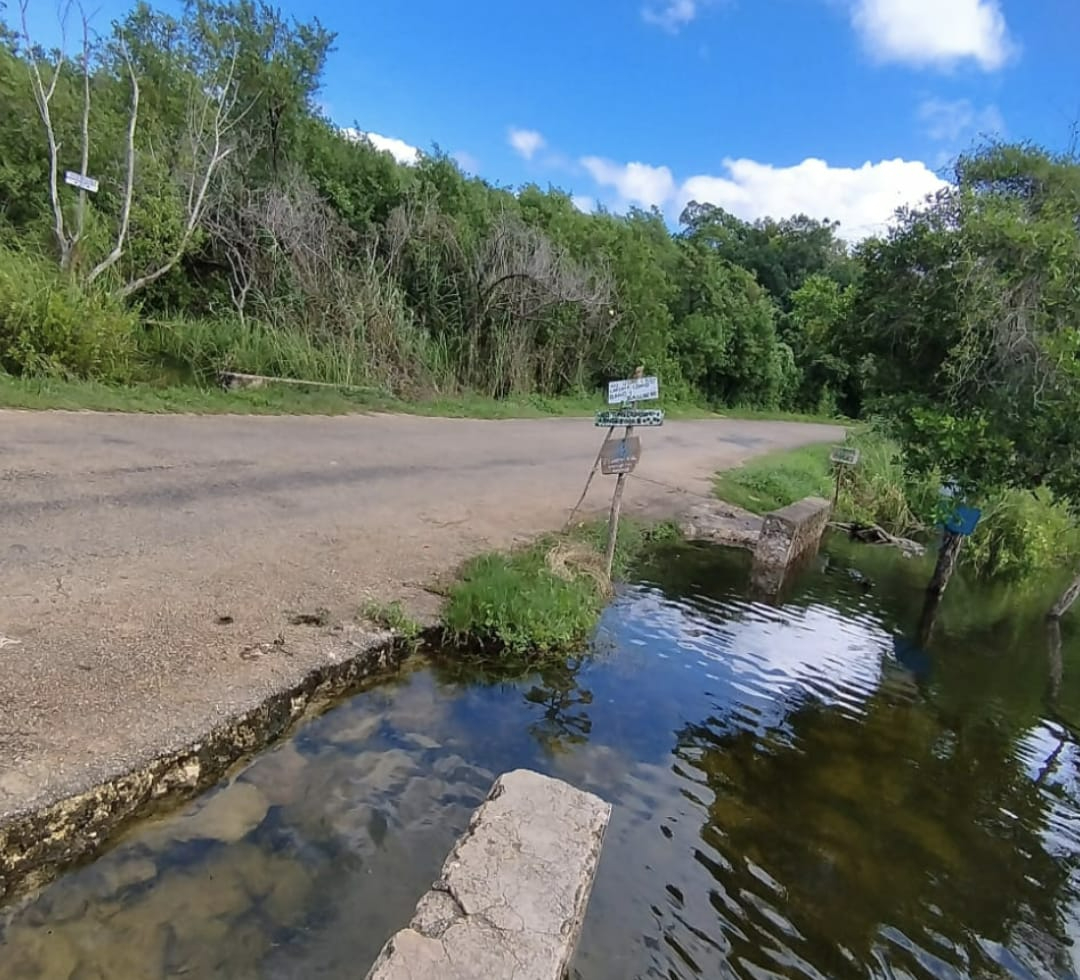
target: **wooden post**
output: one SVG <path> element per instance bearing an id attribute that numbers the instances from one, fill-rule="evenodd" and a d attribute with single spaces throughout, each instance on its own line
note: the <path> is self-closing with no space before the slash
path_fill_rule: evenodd
<path id="1" fill-rule="evenodd" d="M 944 594 L 955 569 L 964 539 L 963 535 L 945 528 L 943 539 L 938 555 L 934 572 L 927 590 L 931 596 L 938 597 Z"/>
<path id="2" fill-rule="evenodd" d="M 609 527 L 606 554 L 606 573 L 609 580 L 611 579 L 615 549 L 617 542 L 617 536 L 621 505 L 627 473 L 620 473 L 617 478 L 609 518 Z M 633 434 L 633 426 L 626 426 L 623 437 L 627 439 Z"/>
<path id="3" fill-rule="evenodd" d="M 617 536 L 621 505 L 626 479 L 626 473 L 620 473 L 617 478 L 609 518 L 609 527 L 606 554 L 606 572 L 609 582 L 612 576 L 613 563 L 617 540 Z M 635 371 L 633 377 L 638 380 L 644 376 L 644 365 L 639 365 Z M 633 426 L 627 426 L 624 430 L 624 439 L 629 439 L 633 432 Z M 627 406 L 631 409 L 636 407 L 637 402 L 632 402 Z"/>

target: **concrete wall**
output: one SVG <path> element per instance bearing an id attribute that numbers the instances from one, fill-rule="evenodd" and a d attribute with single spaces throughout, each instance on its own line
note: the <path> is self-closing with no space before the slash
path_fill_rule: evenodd
<path id="1" fill-rule="evenodd" d="M 441 877 L 420 900 L 410 925 L 389 940 L 367 976 L 369 980 L 417 980 L 428 977 L 448 980 L 562 980 L 579 936 L 611 809 L 609 804 L 562 782 L 524 769 L 501 775 L 443 866 Z"/>
<path id="2" fill-rule="evenodd" d="M 754 553 L 755 564 L 767 567 L 786 568 L 809 552 L 817 548 L 831 515 L 831 503 L 821 498 L 809 497 L 765 515 Z"/>

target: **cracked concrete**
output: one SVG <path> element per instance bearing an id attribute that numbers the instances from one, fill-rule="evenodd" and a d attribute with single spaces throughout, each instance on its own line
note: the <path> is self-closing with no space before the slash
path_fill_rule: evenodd
<path id="1" fill-rule="evenodd" d="M 498 777 L 486 802 L 474 814 L 469 827 L 447 859 L 440 878 L 420 900 L 409 926 L 390 938 L 368 975 L 368 980 L 418 980 L 427 976 L 448 980 L 561 980 L 570 961 L 581 929 L 611 807 L 598 797 L 528 770 L 518 770 Z"/>

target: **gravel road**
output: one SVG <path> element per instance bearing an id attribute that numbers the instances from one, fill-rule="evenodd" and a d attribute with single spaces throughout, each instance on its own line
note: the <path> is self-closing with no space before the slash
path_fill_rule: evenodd
<path id="1" fill-rule="evenodd" d="M 559 526 L 582 488 L 602 435 L 586 420 L 471 421 L 392 416 L 308 417 L 219 417 L 0 412 L 0 818 L 69 795 L 198 737 L 217 723 L 291 684 L 329 653 L 310 627 L 287 625 L 290 615 L 325 608 L 338 620 L 350 619 L 366 599 L 399 599 L 429 612 L 434 598 L 423 588 L 470 556 Z M 841 430 L 830 426 L 721 420 L 673 423 L 643 432 L 643 460 L 627 491 L 627 510 L 675 511 L 693 494 L 708 494 L 710 474 L 766 450 L 840 438 Z M 598 476 L 588 505 L 603 508 L 612 483 Z M 286 653 L 247 657 L 253 646 L 279 638 Z"/>

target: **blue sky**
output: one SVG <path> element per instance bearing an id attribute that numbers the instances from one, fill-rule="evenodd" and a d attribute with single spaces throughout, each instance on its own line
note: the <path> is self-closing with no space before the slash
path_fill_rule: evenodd
<path id="1" fill-rule="evenodd" d="M 345 5 L 325 0 L 285 0 L 282 8 L 300 18 L 317 17 L 339 36 L 320 97 L 328 114 L 343 127 L 356 126 L 403 158 L 437 143 L 470 170 L 498 184 L 552 183 L 575 193 L 582 207 L 658 206 L 674 220 L 688 199 L 711 200 L 746 218 L 802 212 L 841 220 L 845 234 L 854 239 L 880 227 L 897 204 L 920 198 L 938 185 L 943 166 L 981 134 L 1033 140 L 1062 149 L 1080 113 L 1080 61 L 1073 50 L 1080 33 L 1079 0 L 549 0 L 542 4 L 488 0 L 386 0 Z M 117 0 L 108 0 L 99 17 L 114 15 Z"/>

